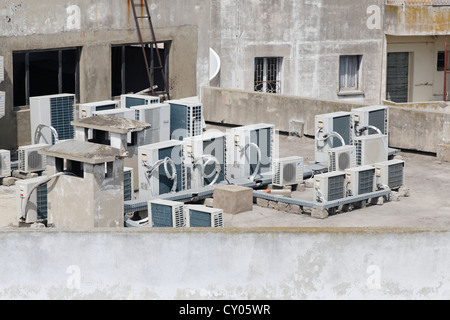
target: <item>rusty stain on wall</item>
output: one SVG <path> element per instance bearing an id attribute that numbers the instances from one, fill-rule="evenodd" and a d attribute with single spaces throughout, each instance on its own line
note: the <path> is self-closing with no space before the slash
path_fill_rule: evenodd
<path id="1" fill-rule="evenodd" d="M 396 29 L 402 33 L 417 32 L 435 34 L 439 34 L 448 33 L 450 30 L 450 7 L 419 6 L 409 6 L 403 7 L 386 5 L 386 20 L 387 28 Z"/>

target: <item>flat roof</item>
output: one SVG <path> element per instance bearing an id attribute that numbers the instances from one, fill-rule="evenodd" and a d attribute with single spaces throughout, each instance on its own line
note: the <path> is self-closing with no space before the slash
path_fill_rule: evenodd
<path id="1" fill-rule="evenodd" d="M 123 158 L 121 150 L 110 146 L 75 140 L 65 140 L 47 148 L 38 151 L 39 153 L 47 156 L 60 158 L 92 164 L 98 164 L 115 161 L 120 158 Z"/>
<path id="2" fill-rule="evenodd" d="M 147 123 L 129 119 L 114 116 L 104 115 L 98 115 L 96 116 L 90 117 L 70 122 L 75 127 L 79 127 L 98 130 L 117 133 L 124 134 L 131 132 L 137 132 L 142 131 L 151 127 L 151 125 Z"/>

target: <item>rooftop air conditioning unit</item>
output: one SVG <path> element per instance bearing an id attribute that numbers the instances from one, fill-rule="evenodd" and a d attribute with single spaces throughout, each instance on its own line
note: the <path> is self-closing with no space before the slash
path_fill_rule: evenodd
<path id="1" fill-rule="evenodd" d="M 148 200 L 156 196 L 168 193 L 183 191 L 183 186 L 184 168 L 182 162 L 183 153 L 182 155 L 183 142 L 176 140 L 171 140 L 162 142 L 138 147 L 139 188 L 139 198 Z"/>
<path id="2" fill-rule="evenodd" d="M 218 131 L 207 131 L 201 135 L 187 138 L 184 139 L 183 164 L 184 162 L 184 190 L 195 189 L 219 183 L 225 180 L 226 172 L 226 134 Z"/>
<path id="3" fill-rule="evenodd" d="M 328 172 L 337 171 L 344 171 L 349 168 L 356 167 L 356 147 L 352 145 L 348 145 L 329 149 L 328 152 Z"/>
<path id="4" fill-rule="evenodd" d="M 134 200 L 134 168 L 124 167 L 124 201 L 127 201 Z"/>
<path id="5" fill-rule="evenodd" d="M 135 111 L 135 120 L 142 122 L 147 123 L 151 125 L 151 127 L 146 133 L 144 144 L 149 144 L 161 142 L 170 140 L 170 104 L 156 103 L 155 104 L 131 107 L 131 109 Z"/>
<path id="6" fill-rule="evenodd" d="M 148 201 L 148 209 L 149 225 L 152 227 L 158 227 L 179 228 L 186 227 L 186 221 L 184 209 L 184 203 L 180 202 L 158 199 Z"/>
<path id="7" fill-rule="evenodd" d="M 346 169 L 347 196 L 356 196 L 371 193 L 377 190 L 376 185 L 375 168 L 372 166 L 366 165 L 368 166 L 362 166 Z"/>
<path id="8" fill-rule="evenodd" d="M 372 134 L 374 135 L 360 136 L 355 138 L 356 154 L 356 162 L 357 166 L 368 165 L 372 165 L 379 162 L 383 162 L 388 160 L 388 136 L 380 134 Z"/>
<path id="9" fill-rule="evenodd" d="M 1 119 L 5 116 L 6 112 L 6 93 L 2 91 L 0 91 L 0 119 Z"/>
<path id="10" fill-rule="evenodd" d="M 46 220 L 48 212 L 47 189 L 47 177 L 40 177 L 36 178 L 19 180 L 15 182 L 17 201 L 17 217 L 19 222 L 23 222 L 28 224 Z"/>
<path id="11" fill-rule="evenodd" d="M 145 95 L 137 94 L 122 94 L 120 98 L 120 107 L 123 108 L 130 108 L 135 106 L 148 105 L 158 103 L 160 103 L 160 98 L 158 97 Z"/>
<path id="12" fill-rule="evenodd" d="M 125 109 L 121 108 L 117 108 L 117 109 L 104 110 L 100 111 L 94 111 L 93 113 L 94 117 L 96 115 L 103 115 L 108 116 L 119 117 L 125 119 L 135 120 L 135 111 L 133 110 Z"/>
<path id="13" fill-rule="evenodd" d="M 170 133 L 171 139 L 178 140 L 182 140 L 187 137 L 191 137 L 201 135 L 203 131 L 203 107 L 201 103 L 195 103 L 187 101 L 177 100 L 172 100 L 167 102 L 170 104 Z"/>
<path id="14" fill-rule="evenodd" d="M 274 158 L 276 158 L 277 142 L 275 135 L 275 126 L 272 124 L 263 124 L 250 125 L 233 128 L 230 131 L 228 140 L 227 153 L 228 158 L 227 162 L 229 166 L 228 174 L 231 179 L 252 178 L 259 174 L 272 174 L 272 163 Z"/>
<path id="15" fill-rule="evenodd" d="M 385 135 L 389 135 L 389 107 L 382 105 L 377 105 L 373 106 L 370 106 L 352 109 L 352 121 L 354 128 L 355 133 L 354 136 L 363 135 L 370 135 L 380 133 Z M 362 132 L 358 131 L 362 130 Z"/>
<path id="16" fill-rule="evenodd" d="M 58 94 L 56 95 L 51 95 L 34 97 L 30 97 L 30 108 L 31 130 L 31 141 L 34 141 L 36 129 L 42 124 L 54 128 L 58 134 L 59 141 L 73 139 L 74 137 L 74 129 L 71 123 L 74 119 L 74 112 L 75 94 Z M 51 145 L 56 143 L 50 130 L 44 130 L 42 134 L 43 143 L 49 144 Z"/>
<path id="17" fill-rule="evenodd" d="M 315 186 L 314 185 L 315 202 L 324 202 L 337 200 L 342 199 L 346 197 L 345 179 L 346 177 L 345 172 L 333 171 L 335 172 L 329 172 L 317 175 L 314 176 Z"/>
<path id="18" fill-rule="evenodd" d="M 210 228 L 224 228 L 223 217 L 223 209 L 211 208 L 201 205 L 185 205 L 185 214 L 187 221 L 187 226 L 190 227 L 199 228 L 203 227 Z"/>
<path id="19" fill-rule="evenodd" d="M 82 119 L 94 116 L 94 113 L 98 111 L 112 110 L 118 108 L 118 102 L 116 101 L 110 100 L 106 100 L 104 101 L 94 102 L 90 103 L 80 104 L 79 107 L 79 119 Z"/>
<path id="20" fill-rule="evenodd" d="M 11 175 L 11 154 L 9 150 L 0 150 L 0 178 L 10 177 Z"/>
<path id="21" fill-rule="evenodd" d="M 50 146 L 47 144 L 34 144 L 36 145 L 21 146 L 18 151 L 19 159 L 19 171 L 30 173 L 35 172 L 45 171 L 47 163 L 46 156 L 39 153 L 39 150 Z"/>
<path id="22" fill-rule="evenodd" d="M 293 157 L 289 157 L 277 159 L 274 160 L 273 171 L 272 184 L 278 186 L 284 186 L 295 185 L 303 182 L 304 162 L 303 157 L 291 156 Z"/>
<path id="23" fill-rule="evenodd" d="M 394 159 L 388 161 L 377 163 L 375 164 L 377 183 L 382 185 L 387 186 L 391 189 L 397 189 L 403 186 L 404 184 L 405 175 L 404 170 L 405 162 L 401 160 Z"/>
<path id="24" fill-rule="evenodd" d="M 2 56 L 0 56 L 0 82 L 1 84 L 4 80 L 4 57 Z"/>
<path id="25" fill-rule="evenodd" d="M 315 162 L 322 163 L 328 165 L 328 151 L 329 149 L 345 145 L 352 145 L 351 112 L 336 112 L 332 113 L 317 115 L 315 117 Z"/>

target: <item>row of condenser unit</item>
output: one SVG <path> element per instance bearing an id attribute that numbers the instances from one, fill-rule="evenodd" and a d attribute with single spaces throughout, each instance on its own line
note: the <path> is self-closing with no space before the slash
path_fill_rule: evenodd
<path id="1" fill-rule="evenodd" d="M 220 228 L 224 227 L 223 216 L 223 210 L 221 209 L 208 207 L 203 205 L 185 204 L 181 202 L 159 199 L 158 199 L 148 201 L 148 225 L 151 227 L 167 227 L 182 228 L 184 227 L 199 228 L 205 227 L 210 228 Z"/>
<path id="2" fill-rule="evenodd" d="M 389 106 L 375 105 L 352 109 L 352 111 L 344 111 L 318 115 L 315 116 L 315 161 L 327 166 L 328 172 L 314 176 L 315 201 L 319 202 L 332 201 L 352 196 L 359 196 L 377 191 L 381 189 L 398 189 L 404 185 L 404 161 L 395 159 L 389 161 Z"/>

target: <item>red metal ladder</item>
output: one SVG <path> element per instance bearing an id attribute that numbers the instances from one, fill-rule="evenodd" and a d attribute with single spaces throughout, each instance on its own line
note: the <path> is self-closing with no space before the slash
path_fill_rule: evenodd
<path id="1" fill-rule="evenodd" d="M 449 62 L 449 57 L 450 51 L 449 53 L 450 47 L 450 43 L 448 42 L 447 35 L 445 38 L 445 51 L 444 74 L 444 89 L 443 100 L 445 101 L 449 101 L 450 99 L 448 88 L 448 83 L 449 85 L 450 80 L 448 76 L 450 73 L 449 67 L 450 69 Z"/>
<path id="2" fill-rule="evenodd" d="M 162 92 L 166 95 L 166 99 L 170 100 L 169 88 L 164 68 L 162 62 L 160 53 L 158 47 L 154 29 L 147 0 L 142 0 L 138 3 L 135 3 L 134 0 L 126 0 L 130 1 L 133 13 L 138 34 L 139 41 L 142 49 L 144 60 L 149 82 L 151 92 L 154 97 L 156 95 L 155 90 L 152 79 L 152 70 L 160 70 L 164 84 L 164 89 Z M 156 66 L 150 66 L 146 52 L 141 29 L 139 21 L 142 19 L 148 20 L 152 38 L 152 45 L 151 49 L 155 48 L 156 53 L 157 57 L 157 62 L 160 64 Z M 137 8 L 141 8 L 142 15 L 139 16 L 137 13 Z"/>

